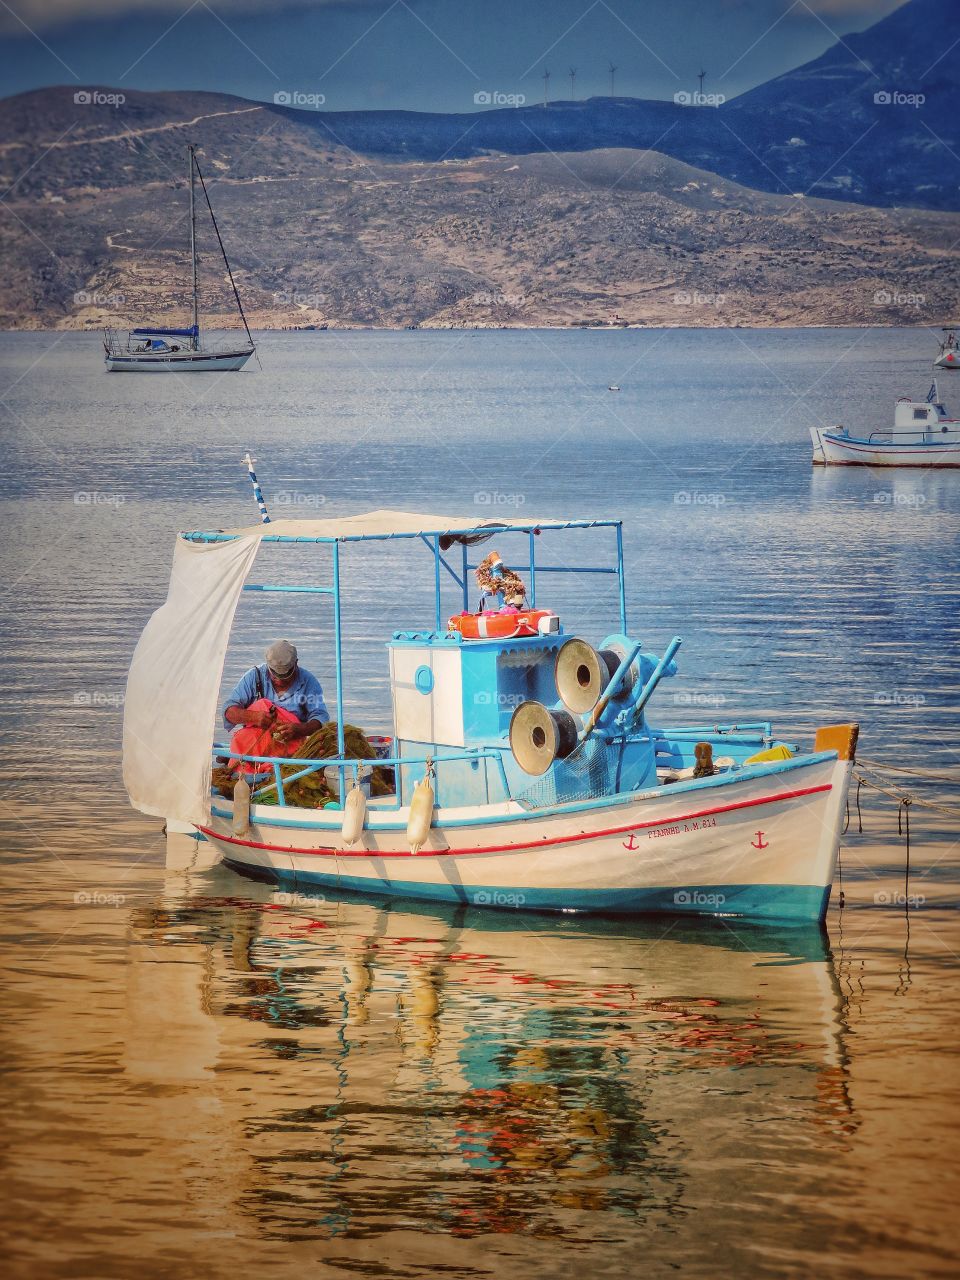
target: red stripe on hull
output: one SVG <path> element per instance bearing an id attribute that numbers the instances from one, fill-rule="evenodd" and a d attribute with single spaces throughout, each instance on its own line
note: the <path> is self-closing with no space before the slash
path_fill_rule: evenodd
<path id="1" fill-rule="evenodd" d="M 775 803 L 830 791 L 832 783 L 700 810 L 694 812 L 592 832 L 546 838 L 526 844 L 513 844 L 461 849 L 451 849 L 435 854 L 413 854 L 408 851 L 358 850 L 341 850 L 330 847 L 305 849 L 264 843 L 223 835 L 206 827 L 198 826 L 198 830 L 216 840 L 246 847 L 288 854 L 346 857 L 450 857 L 520 851 L 586 841 L 607 836 L 619 835 L 659 826 Z"/>

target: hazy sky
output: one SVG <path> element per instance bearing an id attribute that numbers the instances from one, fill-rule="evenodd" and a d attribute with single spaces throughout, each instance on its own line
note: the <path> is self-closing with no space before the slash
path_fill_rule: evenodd
<path id="1" fill-rule="evenodd" d="M 0 0 L 0 92 L 5 95 L 52 84 L 160 89 L 205 88 L 269 101 L 278 91 L 324 98 L 325 109 L 400 108 L 419 110 L 475 110 L 475 94 L 483 91 L 543 100 L 545 70 L 550 70 L 549 98 L 582 98 L 610 91 L 609 63 L 616 64 L 616 94 L 669 98 L 680 89 L 696 87 L 696 72 L 707 70 L 706 90 L 731 96 L 818 55 L 841 35 L 862 29 L 898 7 L 904 0 L 209 0 Z"/>

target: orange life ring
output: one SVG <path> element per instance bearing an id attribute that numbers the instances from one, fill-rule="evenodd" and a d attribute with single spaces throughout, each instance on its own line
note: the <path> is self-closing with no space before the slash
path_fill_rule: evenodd
<path id="1" fill-rule="evenodd" d="M 447 624 L 448 630 L 459 632 L 464 639 L 507 639 L 537 635 L 539 619 L 553 615 L 551 610 L 532 609 L 527 610 L 511 610 L 487 611 L 477 614 L 466 612 L 451 617 Z"/>

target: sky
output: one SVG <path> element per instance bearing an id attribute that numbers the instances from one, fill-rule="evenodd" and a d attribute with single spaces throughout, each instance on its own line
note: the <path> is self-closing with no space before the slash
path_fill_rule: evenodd
<path id="1" fill-rule="evenodd" d="M 201 89 L 325 110 L 388 109 L 472 111 L 517 100 L 542 101 L 545 89 L 550 100 L 607 95 L 612 86 L 618 95 L 672 99 L 675 93 L 697 88 L 697 73 L 705 71 L 704 91 L 731 97 L 819 55 L 842 35 L 863 29 L 897 8 L 904 0 L 33 0 L 0 0 L 0 97 L 50 85 L 144 89 Z"/>

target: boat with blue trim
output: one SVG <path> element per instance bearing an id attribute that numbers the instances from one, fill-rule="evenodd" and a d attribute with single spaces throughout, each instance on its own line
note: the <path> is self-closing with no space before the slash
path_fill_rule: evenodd
<path id="1" fill-rule="evenodd" d="M 240 370 L 255 351 L 255 347 L 205 184 L 196 156 L 196 147 L 188 145 L 190 250 L 192 274 L 192 323 L 185 327 L 140 326 L 125 333 L 107 329 L 103 338 L 105 366 L 108 372 L 219 372 Z M 238 337 L 212 345 L 202 340 L 199 319 L 198 257 L 197 251 L 195 177 L 199 177 L 202 189 L 246 336 L 246 342 Z"/>
<path id="2" fill-rule="evenodd" d="M 651 723 L 646 710 L 661 681 L 675 674 L 680 638 L 651 653 L 628 628 L 622 523 L 615 520 L 515 520 L 499 523 L 389 511 L 336 519 L 274 521 L 246 529 L 184 532 L 178 536 L 168 600 L 149 622 L 132 662 L 125 705 L 124 779 L 133 804 L 146 812 L 193 824 L 237 872 L 301 891 L 352 891 L 473 905 L 601 914 L 674 913 L 762 920 L 821 921 L 829 902 L 857 739 L 856 724 L 824 726 L 807 752 L 776 737 L 768 721 L 686 726 Z M 233 615 L 243 592 L 305 592 L 332 605 L 337 753 L 324 759 L 244 754 L 239 760 L 267 769 L 250 796 L 216 794 L 211 788 L 213 759 L 238 754 L 210 737 Z M 433 619 L 421 630 L 394 630 L 385 635 L 393 718 L 389 747 L 376 766 L 392 771 L 392 794 L 367 797 L 363 777 L 371 762 L 346 755 L 342 556 L 362 546 L 386 544 L 426 547 L 434 589 Z M 562 618 L 537 600 L 553 574 L 608 574 L 616 627 L 596 643 L 566 630 Z M 513 628 L 467 626 L 473 577 L 497 588 L 498 553 L 473 565 L 470 548 L 491 538 L 519 549 L 520 571 L 502 571 L 500 598 L 481 601 L 491 619 L 524 618 Z M 296 546 L 316 552 L 329 566 L 323 581 L 299 584 L 248 581 L 257 554 Z M 602 563 L 583 565 L 542 551 L 572 531 L 614 544 Z M 295 781 L 322 770 L 341 800 L 322 809 L 298 807 L 285 794 Z M 448 582 L 459 612 L 443 607 Z"/>
<path id="3" fill-rule="evenodd" d="M 813 447 L 813 465 L 857 465 L 875 467 L 960 467 L 960 421 L 949 419 L 935 380 L 924 401 L 902 397 L 896 402 L 893 428 L 880 428 L 865 435 L 855 435 L 842 425 L 826 428 L 812 427 L 810 431 Z"/>

